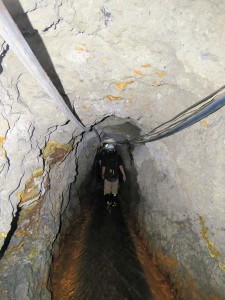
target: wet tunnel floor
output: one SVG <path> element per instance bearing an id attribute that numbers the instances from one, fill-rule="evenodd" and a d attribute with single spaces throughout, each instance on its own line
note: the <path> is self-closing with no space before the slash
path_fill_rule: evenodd
<path id="1" fill-rule="evenodd" d="M 120 207 L 115 208 L 110 216 L 106 210 L 105 210 L 101 199 L 93 204 L 91 209 L 85 211 L 80 218 L 74 221 L 73 225 L 63 238 L 59 256 L 53 263 L 52 282 L 53 300 L 70 300 L 74 299 L 85 300 L 91 299 L 95 300 L 108 299 L 128 300 L 149 299 L 175 299 L 172 295 L 172 291 L 166 281 L 144 249 L 141 242 L 134 234 L 130 233 L 125 223 Z"/>

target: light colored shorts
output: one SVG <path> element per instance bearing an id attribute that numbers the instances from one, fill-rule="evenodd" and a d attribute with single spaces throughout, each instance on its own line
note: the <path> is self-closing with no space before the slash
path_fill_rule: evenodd
<path id="1" fill-rule="evenodd" d="M 113 195 L 117 195 L 119 186 L 119 179 L 115 181 L 111 182 L 106 179 L 104 181 L 104 195 L 112 193 Z"/>

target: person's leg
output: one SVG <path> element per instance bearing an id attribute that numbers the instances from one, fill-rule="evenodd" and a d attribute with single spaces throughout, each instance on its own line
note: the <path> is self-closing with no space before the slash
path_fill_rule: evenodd
<path id="1" fill-rule="evenodd" d="M 104 196 L 111 193 L 111 182 L 106 179 L 104 181 Z"/>
<path id="2" fill-rule="evenodd" d="M 106 179 L 104 181 L 104 204 L 106 208 L 107 206 L 107 202 L 110 201 L 110 195 L 112 187 L 112 183 Z"/>
<path id="3" fill-rule="evenodd" d="M 113 182 L 112 183 L 111 193 L 115 196 L 117 196 L 118 192 L 119 182 L 119 180 L 117 180 Z"/>
<path id="4" fill-rule="evenodd" d="M 117 181 L 112 182 L 112 188 L 111 190 L 113 202 L 114 205 L 117 205 L 117 202 L 118 198 L 117 197 L 119 184 L 119 180 L 115 180 Z"/>

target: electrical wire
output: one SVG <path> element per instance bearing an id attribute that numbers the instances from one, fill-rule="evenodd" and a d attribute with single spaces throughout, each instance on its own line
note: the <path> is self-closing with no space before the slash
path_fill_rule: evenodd
<path id="1" fill-rule="evenodd" d="M 220 88 L 206 97 L 186 109 L 178 114 L 170 120 L 163 123 L 151 130 L 149 133 L 132 138 L 132 139 L 121 142 L 119 143 L 143 143 L 152 142 L 172 135 L 192 125 L 206 117 L 215 112 L 221 108 L 225 105 L 225 92 L 220 93 L 225 89 L 225 85 Z"/>
<path id="2" fill-rule="evenodd" d="M 77 115 L 73 114 L 73 113 L 67 105 L 57 89 L 56 88 L 39 62 L 28 44 L 11 16 L 8 11 L 3 2 L 0 0 L 0 34 L 10 47 L 12 48 L 14 52 L 24 65 L 28 71 L 35 79 L 39 83 L 43 89 L 72 123 L 73 123 L 82 131 L 90 131 L 91 128 L 84 126 Z"/>

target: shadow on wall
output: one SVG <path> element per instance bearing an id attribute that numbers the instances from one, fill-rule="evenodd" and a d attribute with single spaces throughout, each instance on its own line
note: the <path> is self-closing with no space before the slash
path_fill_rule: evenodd
<path id="1" fill-rule="evenodd" d="M 125 155 L 123 150 L 124 164 L 127 175 L 127 179 L 125 185 L 122 181 L 120 187 L 120 193 L 123 199 L 127 199 L 124 203 L 124 204 L 126 208 L 126 212 L 128 213 L 128 217 L 130 217 L 130 212 L 140 203 L 141 199 L 139 186 L 138 181 L 138 174 L 134 164 L 133 153 L 134 147 L 130 145 L 129 145 L 125 147 L 126 155 Z"/>
<path id="2" fill-rule="evenodd" d="M 48 52 L 42 39 L 38 31 L 34 28 L 29 20 L 28 16 L 28 12 L 24 11 L 19 1 L 20 0 L 4 0 L 4 4 L 8 10 L 27 42 L 41 65 L 57 89 L 67 105 L 72 112 L 75 116 L 81 122 L 74 109 L 71 104 L 70 100 L 66 94 L 60 79 L 56 71 Z M 42 32 L 48 31 L 49 27 L 47 27 L 42 30 Z M 33 10 L 38 9 L 36 5 Z"/>

